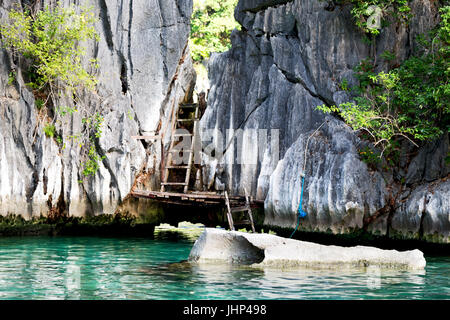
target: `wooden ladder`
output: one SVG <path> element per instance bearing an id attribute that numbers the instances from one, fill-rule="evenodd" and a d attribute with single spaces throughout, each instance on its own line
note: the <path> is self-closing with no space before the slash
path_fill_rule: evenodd
<path id="1" fill-rule="evenodd" d="M 192 165 L 194 158 L 194 152 L 197 136 L 197 130 L 199 118 L 199 104 L 181 104 L 178 111 L 172 120 L 172 124 L 171 141 L 168 153 L 167 163 L 165 167 L 163 181 L 161 184 L 161 192 L 165 192 L 167 187 L 171 187 L 176 188 L 183 187 L 184 193 L 188 193 L 190 177 L 192 169 Z M 168 181 L 171 170 L 186 170 L 186 173 L 184 182 L 174 182 Z M 173 154 L 182 152 L 185 153 L 189 153 L 188 163 L 183 165 L 173 164 Z M 176 142 L 178 142 L 178 137 L 192 137 L 190 150 L 176 148 Z M 193 132 L 187 133 L 177 133 L 177 129 L 181 129 L 178 124 L 192 122 L 193 122 Z M 193 109 L 194 114 L 194 118 L 179 119 L 179 115 L 180 111 L 188 110 L 189 109 Z M 188 115 L 189 115 L 193 112 L 191 111 Z"/>
<path id="2" fill-rule="evenodd" d="M 225 197 L 227 212 L 227 217 L 229 225 L 231 231 L 235 231 L 235 225 L 250 225 L 252 229 L 252 232 L 255 233 L 255 229 L 254 224 L 252 211 L 251 207 L 250 198 L 248 195 L 246 189 L 245 191 L 245 196 L 246 202 L 245 206 L 233 207 L 231 206 L 231 202 L 230 202 L 227 191 L 225 191 Z M 235 213 L 236 212 L 247 212 L 248 218 L 248 220 L 238 221 L 240 222 L 234 222 L 233 219 L 233 213 Z"/>

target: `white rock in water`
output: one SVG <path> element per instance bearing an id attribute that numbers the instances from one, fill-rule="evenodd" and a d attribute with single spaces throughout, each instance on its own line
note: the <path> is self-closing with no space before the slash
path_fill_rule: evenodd
<path id="1" fill-rule="evenodd" d="M 265 266 L 282 267 L 341 267 L 345 266 L 354 267 L 376 266 L 386 268 L 415 269 L 423 269 L 426 265 L 426 261 L 422 252 L 418 250 L 400 252 L 396 250 L 384 250 L 373 247 L 360 246 L 352 247 L 327 246 L 309 242 L 295 240 L 267 234 L 253 234 L 234 231 L 230 232 L 218 229 L 206 228 L 194 245 L 190 253 L 189 261 L 199 263 L 234 263 L 265 267 Z"/>

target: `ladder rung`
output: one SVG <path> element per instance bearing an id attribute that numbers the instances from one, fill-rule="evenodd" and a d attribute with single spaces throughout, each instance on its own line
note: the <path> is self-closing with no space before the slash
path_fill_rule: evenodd
<path id="1" fill-rule="evenodd" d="M 189 166 L 167 166 L 166 169 L 188 169 L 191 167 Z"/>
<path id="2" fill-rule="evenodd" d="M 234 225 L 251 225 L 251 221 L 249 220 L 241 220 L 243 221 L 234 222 Z"/>
<path id="3" fill-rule="evenodd" d="M 181 153 L 179 152 L 187 153 L 191 153 L 192 151 L 191 149 L 185 150 L 187 149 L 173 149 L 168 152 L 170 153 Z"/>
<path id="4" fill-rule="evenodd" d="M 189 185 L 187 183 L 183 182 L 164 182 L 160 184 L 165 185 L 181 186 L 184 186 Z"/>
<path id="5" fill-rule="evenodd" d="M 197 108 L 198 106 L 198 104 L 180 104 L 180 106 L 178 107 L 183 108 Z"/>
<path id="6" fill-rule="evenodd" d="M 142 140 L 151 140 L 149 139 L 157 140 L 161 139 L 161 136 L 132 136 L 133 139 Z"/>
<path id="7" fill-rule="evenodd" d="M 246 206 L 242 206 L 244 207 L 237 207 L 231 208 L 231 211 L 234 212 L 240 212 L 247 211 L 250 209 Z"/>
<path id="8" fill-rule="evenodd" d="M 182 137 L 189 136 L 193 136 L 193 134 L 189 133 L 190 134 L 185 133 L 181 134 L 176 134 L 176 133 L 172 136 L 177 137 Z"/>
<path id="9" fill-rule="evenodd" d="M 178 122 L 190 122 L 197 121 L 197 119 L 177 119 Z"/>

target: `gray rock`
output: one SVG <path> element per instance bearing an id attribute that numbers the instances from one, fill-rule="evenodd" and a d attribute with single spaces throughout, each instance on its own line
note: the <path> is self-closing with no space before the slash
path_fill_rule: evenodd
<path id="1" fill-rule="evenodd" d="M 406 179 L 406 183 L 410 185 L 424 181 L 431 182 L 444 177 L 450 173 L 450 164 L 446 164 L 446 158 L 450 151 L 449 136 L 444 134 L 443 138 L 431 143 L 427 145 L 419 151 L 418 155 L 413 158 L 407 170 Z"/>
<path id="2" fill-rule="evenodd" d="M 276 1 L 240 0 L 234 15 L 244 28 L 232 33 L 232 50 L 211 58 L 209 64 L 210 90 L 208 102 L 209 106 L 201 122 L 202 130 L 215 130 L 222 133 L 214 139 L 218 150 L 225 151 L 223 156 L 203 158 L 209 182 L 205 187 L 214 185 L 213 178 L 234 194 L 244 194 L 245 189 L 250 191 L 254 197 L 265 200 L 265 224 L 289 228 L 295 228 L 300 195 L 301 173 L 306 174 L 303 208 L 309 215 L 300 225 L 301 230 L 341 233 L 350 233 L 364 228 L 373 233 L 392 236 L 400 230 L 414 238 L 414 232 L 431 241 L 448 242 L 448 210 L 446 199 L 450 198 L 445 182 L 437 182 L 448 174 L 448 166 L 443 162 L 448 153 L 448 137 L 424 147 L 407 168 L 407 159 L 403 159 L 404 167 L 401 172 L 394 173 L 397 179 L 405 178 L 411 195 L 414 187 L 426 183 L 436 183 L 440 185 L 433 194 L 433 213 L 421 220 L 421 211 L 413 199 L 422 199 L 425 195 L 417 188 L 417 194 L 410 196 L 404 205 L 396 204 L 393 212 L 379 217 L 374 215 L 387 206 L 399 188 L 394 184 L 393 173 L 372 171 L 361 159 L 359 151 L 365 144 L 341 121 L 325 115 L 315 108 L 324 104 L 338 104 L 350 101 L 351 95 L 341 89 L 340 83 L 346 79 L 351 87 L 357 83 L 353 69 L 364 59 L 370 56 L 374 49 L 363 41 L 363 35 L 354 24 L 348 5 L 330 12 L 324 9 L 326 3 L 314 0 Z M 415 46 L 415 36 L 437 24 L 435 3 L 427 0 L 411 2 L 415 15 L 408 28 L 394 23 L 382 29 L 376 43 L 377 70 L 385 69 L 389 64 L 380 55 L 387 50 L 394 52 L 398 63 L 408 57 Z M 310 139 L 305 173 L 303 167 L 306 142 L 313 132 L 326 120 L 330 121 Z M 241 139 L 227 137 L 226 131 L 240 129 Z M 265 130 L 269 133 L 265 144 L 260 139 Z M 375 217 L 373 222 L 367 226 L 364 220 Z M 438 236 L 428 236 L 431 232 L 437 232 Z M 271 144 L 272 139 L 279 143 Z"/>
<path id="3" fill-rule="evenodd" d="M 173 107 L 190 96 L 195 83 L 195 76 L 187 43 L 189 34 L 192 0 L 143 1 L 110 1 L 100 0 L 94 2 L 94 11 L 99 20 L 96 27 L 101 39 L 98 44 L 87 43 L 88 59 L 94 57 L 98 59 L 100 67 L 96 75 L 99 81 L 95 93 L 84 95 L 81 103 L 91 112 L 99 111 L 105 119 L 98 145 L 101 155 L 105 156 L 96 175 L 87 179 L 82 177 L 83 163 L 82 155 L 77 142 L 67 139 L 64 151 L 52 140 L 43 134 L 44 121 L 39 120 L 32 93 L 24 86 L 20 61 L 13 60 L 5 50 L 0 51 L 0 111 L 2 119 L 0 123 L 0 214 L 15 213 L 30 217 L 34 215 L 45 214 L 61 200 L 70 215 L 81 216 L 88 214 L 114 213 L 132 188 L 140 174 L 155 171 L 154 176 L 158 180 L 161 149 L 160 143 L 152 145 L 147 153 L 142 142 L 131 138 L 135 135 L 158 133 L 158 128 L 167 131 L 169 118 Z M 76 134 L 82 130 L 81 114 L 65 117 L 57 116 L 57 131 L 67 136 Z M 7 0 L 0 3 L 0 15 L 2 19 L 7 18 L 7 10 L 17 4 L 21 5 L 21 1 Z M 17 71 L 18 77 L 15 85 L 8 85 L 8 75 L 13 68 Z M 72 106 L 74 102 L 63 96 L 60 105 Z M 77 5 L 83 5 L 91 1 L 78 1 Z M 72 1 L 61 1 L 66 7 Z M 54 1 L 44 1 L 44 5 L 54 3 Z M 161 132 L 164 138 L 167 132 Z"/>
<path id="4" fill-rule="evenodd" d="M 324 10 L 326 3 L 314 0 L 240 0 L 234 15 L 244 28 L 231 34 L 232 50 L 222 54 L 213 54 L 208 65 L 210 78 L 209 106 L 201 121 L 204 142 L 216 149 L 214 156 L 205 152 L 201 158 L 204 189 L 228 190 L 235 194 L 244 194 L 245 190 L 266 203 L 265 224 L 291 228 L 295 226 L 300 193 L 300 174 L 306 174 L 303 208 L 309 214 L 300 227 L 306 230 L 345 233 L 363 228 L 365 220 L 390 204 L 389 197 L 400 188 L 392 184 L 394 175 L 371 171 L 358 155 L 359 149 L 364 143 L 342 122 L 315 109 L 318 105 L 344 103 L 352 97 L 339 86 L 345 78 L 351 86 L 356 84 L 353 68 L 375 49 L 365 44 L 351 17 L 348 6 L 332 11 Z M 190 100 L 196 81 L 187 43 L 192 5 L 192 0 L 144 1 L 99 1 L 93 5 L 99 20 L 96 27 L 102 39 L 98 44 L 88 43 L 88 58 L 97 57 L 100 65 L 97 75 L 99 82 L 96 93 L 82 95 L 82 103 L 91 112 L 100 111 L 105 119 L 97 146 L 104 157 L 96 176 L 83 180 L 83 155 L 76 141 L 68 140 L 64 149 L 43 134 L 44 120 L 38 115 L 33 95 L 24 85 L 22 63 L 3 49 L 0 54 L 0 214 L 18 213 L 30 218 L 60 206 L 72 215 L 112 213 L 118 210 L 149 211 L 142 202 L 122 204 L 132 188 L 155 189 L 160 184 L 162 155 L 170 140 L 170 117 L 179 102 Z M 450 190 L 447 179 L 450 167 L 444 163 L 450 143 L 447 136 L 435 143 L 425 146 L 411 162 L 407 156 L 402 158 L 402 170 L 395 174 L 396 179 L 405 178 L 407 187 L 389 214 L 379 218 L 368 228 L 369 232 L 448 243 Z M 386 67 L 387 63 L 380 56 L 385 50 L 394 51 L 400 63 L 417 47 L 413 37 L 435 26 L 437 21 L 435 1 L 411 1 L 414 15 L 408 28 L 394 24 L 383 29 L 376 42 L 377 70 Z M 78 133 L 82 127 L 81 114 L 70 117 L 56 116 L 57 131 L 67 136 Z M 141 142 L 130 137 L 141 134 L 160 135 L 163 142 Z M 5 19 L 9 8 L 24 1 L 7 0 L 0 3 L 0 18 Z M 306 142 L 313 132 L 326 123 L 310 140 L 305 173 L 303 167 Z M 8 85 L 8 76 L 13 69 L 17 72 L 17 81 Z M 72 100 L 63 96 L 58 104 L 72 106 Z M 64 6 L 72 2 L 63 0 Z"/>
<path id="5" fill-rule="evenodd" d="M 445 180 L 428 184 L 424 184 L 415 188 L 407 198 L 398 205 L 398 208 L 392 218 L 391 231 L 393 237 L 412 239 L 424 239 L 431 242 L 439 242 L 444 243 L 449 241 L 450 233 L 450 181 Z"/>
<path id="6" fill-rule="evenodd" d="M 203 264 L 220 263 L 249 264 L 255 267 L 288 268 L 299 267 L 328 268 L 359 267 L 373 267 L 399 269 L 425 269 L 426 261 L 421 251 L 417 250 L 400 252 L 395 250 L 384 250 L 372 247 L 359 246 L 353 247 L 325 246 L 309 242 L 294 240 L 266 234 L 252 234 L 232 231 L 228 232 L 223 230 L 207 228 L 196 241 L 189 255 L 189 262 Z"/>

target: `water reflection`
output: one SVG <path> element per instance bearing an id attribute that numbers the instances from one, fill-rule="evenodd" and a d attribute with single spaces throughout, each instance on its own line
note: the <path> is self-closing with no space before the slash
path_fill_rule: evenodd
<path id="1" fill-rule="evenodd" d="M 139 239 L 75 238 L 24 238 L 22 239 L 0 239 L 0 299 L 436 299 L 450 299 L 449 277 L 450 273 L 450 257 L 427 258 L 427 269 L 419 271 L 397 271 L 372 267 L 355 269 L 309 269 L 305 268 L 280 270 L 273 268 L 260 269 L 249 266 L 219 265 L 198 265 L 180 261 L 187 259 L 193 242 Z"/>

